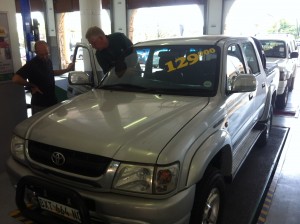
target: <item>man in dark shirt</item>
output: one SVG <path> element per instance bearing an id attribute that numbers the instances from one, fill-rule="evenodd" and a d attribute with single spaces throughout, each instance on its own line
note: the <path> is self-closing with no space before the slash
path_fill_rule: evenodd
<path id="1" fill-rule="evenodd" d="M 88 29 L 85 36 L 88 41 L 92 46 L 92 47 L 96 49 L 96 57 L 99 64 L 103 70 L 104 74 L 108 72 L 110 68 L 111 68 L 119 63 L 123 60 L 125 56 L 129 55 L 131 52 L 132 43 L 130 39 L 129 39 L 122 33 L 117 32 L 106 36 L 102 29 L 96 26 L 95 26 Z"/>
<path id="2" fill-rule="evenodd" d="M 66 69 L 57 70 L 53 70 L 52 62 L 49 57 L 49 49 L 47 43 L 44 41 L 37 41 L 35 45 L 35 51 L 36 55 L 33 59 L 28 62 L 16 72 L 12 79 L 13 82 L 20 85 L 30 87 L 32 96 L 31 100 L 32 114 L 34 114 L 44 109 L 57 103 L 58 102 L 55 93 L 55 81 L 54 76 L 63 74 L 73 69 L 73 63 L 69 64 Z"/>

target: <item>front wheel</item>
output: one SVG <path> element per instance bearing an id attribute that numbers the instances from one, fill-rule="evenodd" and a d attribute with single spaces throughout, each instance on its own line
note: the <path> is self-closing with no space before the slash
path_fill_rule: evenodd
<path id="1" fill-rule="evenodd" d="M 287 85 L 283 94 L 282 95 L 278 95 L 275 103 L 276 107 L 276 108 L 280 109 L 284 109 L 286 107 L 288 99 L 289 90 L 288 85 Z"/>
<path id="2" fill-rule="evenodd" d="M 270 132 L 272 127 L 273 113 L 273 107 L 271 104 L 270 106 L 268 118 L 265 124 L 266 126 L 265 130 L 263 131 L 257 141 L 257 145 L 260 147 L 265 146 L 267 144 L 269 137 Z"/>
<path id="3" fill-rule="evenodd" d="M 197 184 L 196 191 L 193 208 L 191 213 L 190 224 L 217 224 L 221 223 L 222 213 L 224 201 L 225 189 L 225 185 L 223 177 L 220 172 L 220 171 L 215 168 L 210 167 L 206 172 L 202 180 Z"/>

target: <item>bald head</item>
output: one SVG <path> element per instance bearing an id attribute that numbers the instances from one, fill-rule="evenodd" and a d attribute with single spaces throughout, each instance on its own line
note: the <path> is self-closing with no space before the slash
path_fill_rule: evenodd
<path id="1" fill-rule="evenodd" d="M 47 60 L 49 59 L 49 49 L 48 44 L 44 41 L 37 41 L 35 44 L 35 52 L 38 58 L 39 57 L 40 59 Z"/>

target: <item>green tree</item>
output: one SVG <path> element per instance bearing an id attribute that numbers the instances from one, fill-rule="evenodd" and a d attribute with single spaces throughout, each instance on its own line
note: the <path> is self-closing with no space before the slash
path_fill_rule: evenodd
<path id="1" fill-rule="evenodd" d="M 278 22 L 274 23 L 272 27 L 270 28 L 268 32 L 271 33 L 285 33 L 294 35 L 296 37 L 298 36 L 298 32 L 297 27 L 298 26 L 290 24 L 284 19 L 282 19 Z"/>

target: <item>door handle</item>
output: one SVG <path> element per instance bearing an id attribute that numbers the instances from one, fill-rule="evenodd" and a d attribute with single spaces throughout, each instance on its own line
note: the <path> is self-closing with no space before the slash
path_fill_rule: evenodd
<path id="1" fill-rule="evenodd" d="M 265 88 L 266 85 L 264 81 L 262 84 L 262 88 Z"/>
<path id="2" fill-rule="evenodd" d="M 249 96 L 249 100 L 252 100 L 253 97 L 253 93 L 250 93 Z"/>

